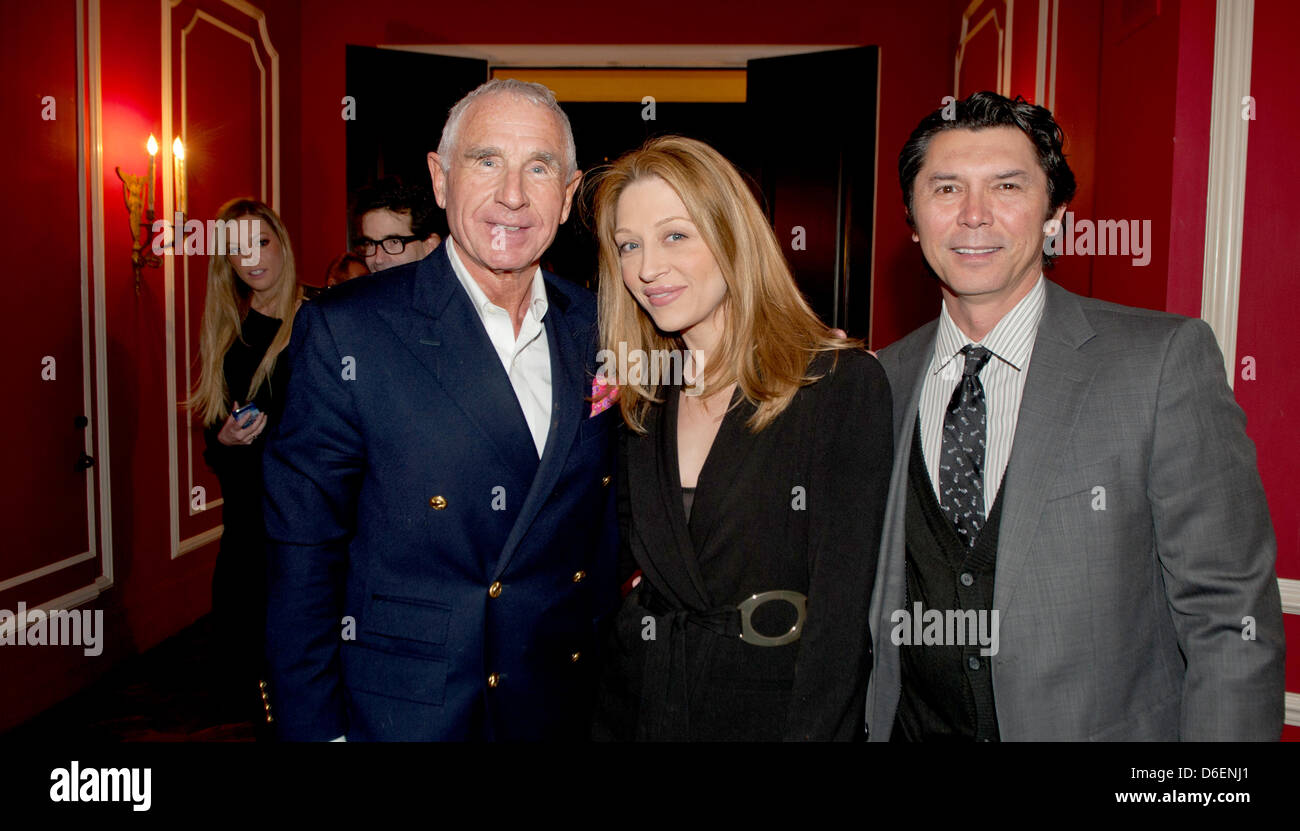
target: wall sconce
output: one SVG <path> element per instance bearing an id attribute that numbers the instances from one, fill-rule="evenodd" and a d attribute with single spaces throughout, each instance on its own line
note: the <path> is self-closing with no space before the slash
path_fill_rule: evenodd
<path id="1" fill-rule="evenodd" d="M 155 158 L 159 147 L 156 138 L 151 134 L 148 139 L 147 148 L 149 155 L 149 173 L 147 178 L 122 172 L 119 166 L 114 169 L 123 183 L 125 205 L 128 213 L 132 242 L 132 254 L 131 258 L 135 280 L 135 292 L 139 294 L 142 282 L 142 272 L 145 267 L 159 267 L 162 263 L 158 256 L 144 253 L 155 218 L 154 204 Z M 144 197 L 147 189 L 148 209 L 144 209 Z"/>

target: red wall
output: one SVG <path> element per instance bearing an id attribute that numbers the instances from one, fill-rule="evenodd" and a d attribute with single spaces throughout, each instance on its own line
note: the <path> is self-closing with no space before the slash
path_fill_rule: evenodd
<path id="1" fill-rule="evenodd" d="M 1300 273 L 1292 251 L 1300 224 L 1300 206 L 1294 197 L 1295 184 L 1300 181 L 1300 164 L 1295 153 L 1295 137 L 1300 130 L 1300 117 L 1294 109 L 1294 46 L 1290 35 L 1300 27 L 1300 7 L 1283 0 L 1257 0 L 1255 8 L 1250 95 L 1256 99 L 1256 119 L 1249 124 L 1240 285 L 1235 394 L 1248 416 L 1248 430 L 1259 451 L 1259 464 L 1278 541 L 1278 572 L 1283 578 L 1300 579 L 1300 490 L 1293 472 L 1300 467 L 1300 444 L 1296 440 L 1293 423 L 1300 414 L 1300 376 L 1296 375 L 1293 345 L 1286 333 L 1295 330 L 1295 287 Z M 1300 694 L 1300 618 L 1289 614 L 1288 690 Z M 1257 376 L 1252 381 L 1243 377 L 1242 360 L 1253 357 Z M 1288 727 L 1286 737 L 1300 741 L 1300 728 Z M 1239 117 L 1239 102 L 1227 116 Z"/>

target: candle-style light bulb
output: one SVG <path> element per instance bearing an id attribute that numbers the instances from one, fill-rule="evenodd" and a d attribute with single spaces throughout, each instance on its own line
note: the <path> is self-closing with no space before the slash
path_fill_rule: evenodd
<path id="1" fill-rule="evenodd" d="M 148 219 L 152 222 L 154 209 L 155 158 L 159 148 L 158 142 L 154 136 L 150 134 L 146 145 L 149 156 L 148 191 Z"/>
<path id="2" fill-rule="evenodd" d="M 173 142 L 172 149 L 174 169 L 174 196 L 176 210 L 183 215 L 187 211 L 185 188 L 185 152 L 182 140 L 177 135 Z"/>

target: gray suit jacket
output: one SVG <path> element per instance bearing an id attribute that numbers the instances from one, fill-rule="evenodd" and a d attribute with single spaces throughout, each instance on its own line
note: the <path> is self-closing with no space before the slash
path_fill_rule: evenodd
<path id="1" fill-rule="evenodd" d="M 1000 612 L 1000 650 L 991 660 L 997 716 L 1002 740 L 1274 740 L 1281 734 L 1284 691 L 1284 634 L 1275 567 L 1276 544 L 1244 417 L 1225 381 L 1223 360 L 1212 331 L 1203 321 L 1079 297 L 1049 282 L 1004 481 L 993 607 Z M 870 740 L 889 740 L 900 691 L 899 649 L 891 640 L 891 613 L 904 605 L 904 538 L 907 474 L 922 382 L 933 353 L 937 319 L 878 353 L 894 391 L 895 461 L 870 612 L 874 652 L 865 716 Z M 1247 618 L 1253 619 L 1253 640 L 1243 636 Z"/>

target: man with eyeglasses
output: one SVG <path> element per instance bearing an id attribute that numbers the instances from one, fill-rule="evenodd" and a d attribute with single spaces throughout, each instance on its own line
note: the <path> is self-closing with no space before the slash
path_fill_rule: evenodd
<path id="1" fill-rule="evenodd" d="M 360 217 L 361 236 L 358 248 L 371 272 L 377 272 L 422 259 L 440 245 L 442 239 L 436 232 L 437 209 L 431 190 L 404 185 L 394 177 L 386 177 L 357 194 L 356 214 Z"/>

